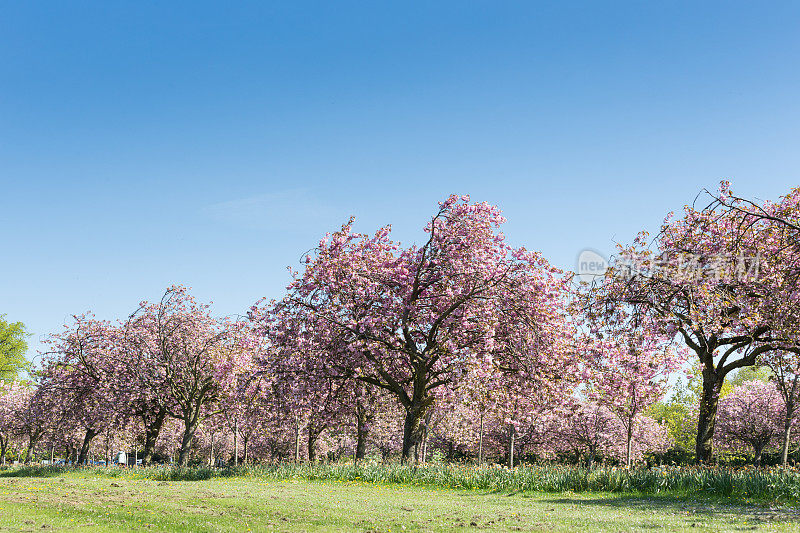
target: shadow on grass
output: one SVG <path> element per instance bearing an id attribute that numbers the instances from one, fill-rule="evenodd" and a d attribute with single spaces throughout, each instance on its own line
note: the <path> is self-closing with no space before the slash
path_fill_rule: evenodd
<path id="1" fill-rule="evenodd" d="M 130 477 L 130 476 L 157 481 L 201 481 L 216 478 L 224 478 L 245 475 L 248 470 L 241 468 L 222 468 L 218 469 L 190 467 L 156 466 L 131 468 L 117 467 L 77 466 L 48 466 L 32 465 L 30 466 L 17 466 L 0 469 L 0 478 L 39 478 L 54 477 L 72 473 L 111 478 Z"/>
<path id="2" fill-rule="evenodd" d="M 634 509 L 641 511 L 661 511 L 670 510 L 678 514 L 685 514 L 691 516 L 718 516 L 724 514 L 746 517 L 756 522 L 769 521 L 800 521 L 800 509 L 783 505 L 777 506 L 771 506 L 766 502 L 742 502 L 741 500 L 712 497 L 705 495 L 681 496 L 664 494 L 660 495 L 618 495 L 614 494 L 606 497 L 594 497 L 578 498 L 556 497 L 541 499 L 539 501 L 550 504 L 586 506 L 596 506 L 609 508 Z"/>
<path id="3" fill-rule="evenodd" d="M 62 475 L 66 473 L 75 471 L 75 469 L 70 467 L 53 467 L 31 466 L 24 466 L 20 467 L 11 467 L 3 469 L 0 469 L 0 478 L 18 478 L 31 477 L 35 478 L 52 477 Z"/>

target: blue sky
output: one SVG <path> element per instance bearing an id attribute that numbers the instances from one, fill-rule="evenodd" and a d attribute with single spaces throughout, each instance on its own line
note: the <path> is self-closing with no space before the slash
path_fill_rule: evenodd
<path id="1" fill-rule="evenodd" d="M 730 178 L 739 194 L 771 199 L 800 184 L 800 4 L 743 2 L 613 2 L 525 3 L 487 2 L 308 3 L 110 2 L 6 2 L 0 22 L 0 218 L 3 230 L 0 312 L 29 325 L 34 351 L 41 336 L 55 330 L 74 313 L 90 310 L 105 318 L 123 317 L 142 299 L 156 299 L 170 283 L 187 284 L 222 315 L 242 312 L 259 297 L 279 297 L 288 278 L 285 268 L 353 214 L 364 232 L 390 222 L 403 242 L 416 240 L 437 202 L 453 192 L 500 205 L 509 220 L 505 231 L 512 242 L 541 250 L 556 265 L 571 269 L 581 248 L 612 251 L 614 241 L 628 242 L 639 229 L 655 229 L 667 212 L 690 202 L 703 187 L 714 188 L 721 178 Z"/>

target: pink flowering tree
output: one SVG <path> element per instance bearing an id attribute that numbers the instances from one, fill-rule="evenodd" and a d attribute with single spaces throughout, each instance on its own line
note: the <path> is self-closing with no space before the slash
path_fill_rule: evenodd
<path id="1" fill-rule="evenodd" d="M 562 451 L 573 451 L 579 456 L 583 453 L 591 469 L 598 455 L 615 459 L 626 464 L 643 459 L 646 453 L 666 451 L 672 444 L 667 428 L 647 415 L 639 414 L 631 426 L 633 430 L 631 437 L 627 438 L 627 429 L 619 418 L 602 405 L 590 401 L 584 403 L 570 416 L 562 420 L 559 444 Z"/>
<path id="2" fill-rule="evenodd" d="M 673 444 L 668 429 L 665 424 L 660 423 L 648 415 L 640 414 L 633 423 L 634 431 L 629 445 L 624 431 L 617 432 L 616 446 L 610 447 L 610 454 L 621 462 L 628 462 L 630 457 L 630 463 L 641 461 L 647 453 L 662 453 L 668 450 Z"/>
<path id="3" fill-rule="evenodd" d="M 218 463 L 226 462 L 225 457 L 230 456 L 235 457 L 233 442 L 233 438 L 229 430 L 228 422 L 222 415 L 217 415 L 206 418 L 199 426 L 195 436 L 195 444 L 201 455 L 204 455 L 208 457 L 206 464 L 213 467 Z"/>
<path id="4" fill-rule="evenodd" d="M 776 351 L 771 353 L 765 358 L 764 363 L 773 372 L 773 383 L 781 396 L 785 407 L 784 411 L 783 430 L 781 453 L 782 464 L 787 467 L 789 448 L 793 429 L 796 423 L 800 406 L 800 356 L 788 352 Z"/>
<path id="5" fill-rule="evenodd" d="M 240 462 L 240 455 L 244 456 L 241 461 L 247 464 L 249 447 L 253 434 L 261 429 L 266 406 L 265 399 L 265 389 L 269 386 L 263 375 L 252 372 L 248 374 L 240 374 L 226 389 L 220 400 L 221 411 L 219 419 L 224 422 L 221 427 L 225 429 L 225 433 L 231 436 L 232 444 L 232 463 L 236 467 Z"/>
<path id="6" fill-rule="evenodd" d="M 424 431 L 421 446 L 421 456 L 424 462 L 429 456 L 435 446 L 440 447 L 447 461 L 452 461 L 456 458 L 456 454 L 465 455 L 473 452 L 477 441 L 474 420 L 476 414 L 466 402 L 456 394 L 448 394 L 438 398 L 434 408 L 429 411 L 424 420 Z"/>
<path id="7" fill-rule="evenodd" d="M 249 324 L 239 323 L 236 329 L 238 337 L 236 343 L 239 354 L 226 360 L 227 368 L 218 370 L 218 373 L 227 377 L 222 384 L 218 402 L 221 420 L 227 428 L 227 432 L 232 438 L 232 462 L 235 467 L 240 463 L 240 450 L 243 450 L 246 459 L 250 437 L 257 426 L 253 419 L 260 415 L 263 392 L 267 386 L 267 376 L 257 371 L 256 361 L 261 359 L 266 350 L 262 336 L 255 334 Z"/>
<path id="8" fill-rule="evenodd" d="M 351 413 L 346 399 L 352 395 L 353 387 L 350 380 L 338 378 L 336 374 L 325 361 L 325 355 L 313 353 L 317 348 L 309 345 L 309 351 L 301 351 L 279 349 L 274 352 L 275 358 L 270 366 L 274 387 L 283 409 L 293 421 L 295 432 L 295 460 L 300 461 L 300 435 L 304 432 L 306 453 L 309 461 L 316 460 L 317 445 L 325 432 L 331 427 L 347 424 Z"/>
<path id="9" fill-rule="evenodd" d="M 160 302 L 153 304 L 144 303 L 128 322 L 129 335 L 135 340 L 135 347 L 127 351 L 136 358 L 128 362 L 130 368 L 138 371 L 139 386 L 147 392 L 146 401 L 154 400 L 155 410 L 162 408 L 171 416 L 183 422 L 184 430 L 177 464 L 184 466 L 188 463 L 190 447 L 199 425 L 205 418 L 218 412 L 217 403 L 223 389 L 240 374 L 239 367 L 246 367 L 249 354 L 239 344 L 238 328 L 243 326 L 216 319 L 210 314 L 210 305 L 199 303 L 190 295 L 185 287 L 173 286 L 166 291 Z"/>
<path id="10" fill-rule="evenodd" d="M 182 421 L 170 417 L 165 421 L 155 445 L 154 453 L 165 457 L 169 457 L 171 462 L 177 462 L 182 445 L 185 428 Z"/>
<path id="11" fill-rule="evenodd" d="M 363 460 L 366 456 L 370 433 L 379 410 L 385 407 L 386 402 L 385 393 L 376 387 L 360 380 L 352 380 L 350 393 L 343 398 L 349 408 L 355 429 L 356 439 L 354 454 L 355 462 Z"/>
<path id="12" fill-rule="evenodd" d="M 752 447 L 754 454 L 754 462 L 756 466 L 760 465 L 763 450 L 782 435 L 785 406 L 780 394 L 773 383 L 753 380 L 736 387 L 720 402 L 720 414 L 718 442 L 733 445 L 737 444 Z"/>
<path id="13" fill-rule="evenodd" d="M 59 425 L 61 421 L 55 398 L 47 384 L 40 383 L 34 388 L 19 389 L 18 406 L 13 419 L 14 433 L 26 441 L 26 449 L 24 459 L 25 465 L 30 463 L 38 445 L 48 432 Z"/>
<path id="14" fill-rule="evenodd" d="M 144 442 L 142 458 L 144 467 L 151 464 L 158 440 L 168 415 L 168 406 L 170 402 L 170 388 L 162 367 L 154 363 L 159 347 L 159 337 L 158 322 L 153 315 L 155 308 L 143 301 L 138 310 L 119 326 L 120 335 L 117 354 L 114 361 L 113 374 L 115 378 L 112 383 L 118 395 L 122 400 L 129 414 L 139 419 L 144 433 Z"/>
<path id="15" fill-rule="evenodd" d="M 568 415 L 574 407 L 574 394 L 577 381 L 569 378 L 577 376 L 577 371 L 566 366 L 563 375 L 551 374 L 551 370 L 546 365 L 539 374 L 532 368 L 525 372 L 509 373 L 501 375 L 497 401 L 492 412 L 494 422 L 491 434 L 495 442 L 505 440 L 509 467 L 514 467 L 516 454 L 521 456 L 525 449 L 543 456 L 555 449 L 559 419 Z"/>
<path id="16" fill-rule="evenodd" d="M 678 369 L 681 361 L 673 349 L 651 332 L 633 331 L 626 334 L 621 332 L 617 337 L 610 341 L 599 341 L 596 348 L 589 359 L 591 382 L 589 396 L 592 400 L 605 407 L 618 418 L 622 425 L 625 445 L 624 463 L 630 467 L 633 458 L 632 449 L 637 422 L 645 411 L 652 405 L 663 398 L 667 391 L 669 375 Z"/>
<path id="17" fill-rule="evenodd" d="M 504 221 L 498 209 L 485 203 L 471 204 L 468 197 L 449 197 L 424 229 L 428 237 L 423 245 L 404 248 L 390 238 L 391 227 L 384 227 L 371 236 L 353 232 L 352 220 L 320 242 L 314 257 L 307 257 L 304 271 L 296 274 L 287 295 L 271 314 L 278 317 L 264 324 L 265 330 L 280 335 L 285 328 L 302 328 L 304 341 L 325 347 L 311 352 L 326 354 L 333 375 L 350 377 L 383 389 L 394 396 L 405 412 L 401 458 L 406 462 L 422 438 L 422 421 L 433 405 L 437 388 L 449 386 L 465 367 L 489 361 L 492 368 L 515 367 L 523 342 L 516 337 L 536 335 L 545 343 L 553 330 L 559 332 L 564 328 L 552 327 L 563 318 L 564 279 L 537 253 L 507 245 L 499 228 Z"/>
<path id="18" fill-rule="evenodd" d="M 72 428 L 81 433 L 81 443 L 77 463 L 86 464 L 93 439 L 114 423 L 117 417 L 125 414 L 121 399 L 116 393 L 120 388 L 114 386 L 114 362 L 119 332 L 107 322 L 98 320 L 90 315 L 74 316 L 73 324 L 65 325 L 63 332 L 51 336 L 46 342 L 49 348 L 43 359 L 43 368 L 40 372 L 40 378 L 46 381 L 49 393 L 62 414 L 61 425 Z"/>
<path id="19" fill-rule="evenodd" d="M 403 440 L 403 424 L 402 407 L 393 399 L 382 396 L 382 404 L 383 408 L 378 410 L 375 417 L 371 423 L 369 428 L 368 437 L 369 441 L 379 453 L 383 462 L 387 462 L 393 455 L 401 453 Z"/>
<path id="20" fill-rule="evenodd" d="M 798 351 L 798 328 L 797 313 L 800 289 L 790 274 L 796 271 L 797 259 L 788 252 L 792 247 L 785 229 L 770 218 L 749 214 L 731 194 L 727 183 L 722 183 L 720 197 L 705 208 L 685 207 L 682 218 L 667 217 L 658 235 L 650 245 L 647 233 L 640 234 L 629 247 L 620 246 L 617 260 L 606 273 L 603 279 L 592 287 L 592 295 L 600 305 L 592 317 L 595 322 L 624 322 L 630 320 L 650 323 L 668 338 L 676 336 L 694 353 L 702 367 L 703 384 L 697 426 L 696 457 L 699 462 L 709 462 L 712 457 L 712 443 L 721 388 L 727 375 L 735 369 L 753 365 L 766 354 L 775 350 Z M 776 204 L 766 203 L 757 206 L 764 213 L 774 212 Z"/>
<path id="21" fill-rule="evenodd" d="M 597 457 L 605 453 L 614 446 L 620 432 L 620 427 L 619 419 L 605 407 L 595 402 L 583 402 L 570 415 L 562 418 L 559 438 L 560 450 L 565 451 L 574 451 L 578 457 L 582 455 L 586 458 L 589 468 L 592 468 Z"/>
<path id="22" fill-rule="evenodd" d="M 504 394 L 501 380 L 495 379 L 496 375 L 490 364 L 479 364 L 467 370 L 463 379 L 459 380 L 457 386 L 451 389 L 454 396 L 461 399 L 464 405 L 464 409 L 472 414 L 472 422 L 476 427 L 474 432 L 477 442 L 477 458 L 478 464 L 483 464 L 485 455 L 485 441 L 487 425 L 490 419 L 498 410 L 498 401 L 502 401 Z"/>
<path id="23" fill-rule="evenodd" d="M 0 380 L 0 459 L 4 465 L 6 461 L 6 454 L 9 448 L 10 443 L 17 432 L 18 422 L 17 418 L 24 408 L 29 398 L 29 389 L 16 381 L 6 382 Z"/>

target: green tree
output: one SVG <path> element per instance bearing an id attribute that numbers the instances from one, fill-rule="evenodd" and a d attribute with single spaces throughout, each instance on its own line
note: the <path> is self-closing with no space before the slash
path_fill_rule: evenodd
<path id="1" fill-rule="evenodd" d="M 659 422 L 665 424 L 676 448 L 689 452 L 693 451 L 695 443 L 699 397 L 695 392 L 680 384 L 670 399 L 658 402 L 649 408 L 647 414 Z"/>
<path id="2" fill-rule="evenodd" d="M 732 386 L 738 386 L 743 384 L 744 382 L 756 380 L 766 382 L 771 381 L 773 374 L 769 367 L 763 366 L 754 366 L 752 367 L 746 367 L 739 370 L 730 382 Z"/>
<path id="3" fill-rule="evenodd" d="M 694 446 L 697 429 L 697 417 L 702 386 L 701 374 L 699 369 L 695 369 L 691 373 L 687 384 L 678 383 L 672 396 L 667 400 L 658 402 L 649 409 L 647 414 L 661 423 L 662 422 L 666 425 L 676 448 L 691 452 Z M 756 379 L 767 382 L 772 374 L 767 367 L 747 367 L 739 370 L 732 379 L 724 383 L 720 392 L 720 398 L 724 398 L 732 391 L 733 387 L 747 381 Z"/>
<path id="4" fill-rule="evenodd" d="M 26 340 L 29 334 L 25 329 L 24 324 L 20 322 L 10 323 L 6 320 L 6 315 L 0 315 L 0 379 L 7 380 L 13 380 L 17 378 L 20 371 L 25 371 L 29 369 L 29 363 L 25 356 L 27 351 L 28 346 Z"/>

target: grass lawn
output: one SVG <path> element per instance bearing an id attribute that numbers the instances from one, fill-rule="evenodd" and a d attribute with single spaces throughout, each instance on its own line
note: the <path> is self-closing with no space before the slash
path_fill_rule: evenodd
<path id="1" fill-rule="evenodd" d="M 201 481 L 164 482 L 131 478 L 104 478 L 74 472 L 52 477 L 32 478 L 0 478 L 0 531 L 48 531 L 53 530 L 94 531 L 140 530 L 145 531 L 445 531 L 474 529 L 508 531 L 554 530 L 611 531 L 647 530 L 694 531 L 800 531 L 800 512 L 788 507 L 774 508 L 688 501 L 664 497 L 636 497 L 602 494 L 515 494 L 449 490 L 401 485 L 382 485 L 354 482 L 267 481 L 254 478 L 217 478 Z"/>

